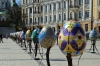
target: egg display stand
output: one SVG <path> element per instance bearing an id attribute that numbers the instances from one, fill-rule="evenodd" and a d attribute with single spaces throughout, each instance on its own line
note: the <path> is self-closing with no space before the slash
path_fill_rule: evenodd
<path id="1" fill-rule="evenodd" d="M 35 49 L 33 49 L 34 54 L 32 55 L 35 55 L 35 60 L 41 60 L 38 58 L 36 58 L 37 54 L 37 49 L 38 51 L 39 49 L 39 53 L 43 60 L 43 54 L 42 56 L 43 52 L 43 48 L 41 47 L 40 49 L 40 45 L 38 49 L 38 43 L 36 43 L 38 42 L 34 43 L 35 47 Z M 42 50 L 42 54 L 40 51 L 40 50 Z"/>
<path id="2" fill-rule="evenodd" d="M 35 60 L 41 60 L 38 58 L 36 58 L 37 54 L 38 47 L 38 43 L 36 42 L 35 44 L 34 42 L 35 48 L 34 50 Z"/>
<path id="3" fill-rule="evenodd" d="M 67 57 L 66 55 L 68 62 L 68 66 L 72 66 L 72 58 L 70 53 L 67 53 Z M 70 33 L 70 31 L 68 34 L 68 44 L 69 42 L 70 37 L 69 39 Z"/>
<path id="4" fill-rule="evenodd" d="M 29 54 L 33 53 L 31 52 L 32 46 L 32 40 L 27 40 L 27 43 L 26 52 L 29 47 Z"/>
<path id="5" fill-rule="evenodd" d="M 96 47 L 96 40 L 91 40 L 91 48 L 89 49 L 89 53 L 93 46 L 93 52 L 90 53 L 95 53 L 95 49 L 96 49 L 98 53 L 98 51 Z"/>
<path id="6" fill-rule="evenodd" d="M 68 66 L 72 66 L 72 58 L 70 53 L 67 53 L 67 57 L 66 55 L 68 62 Z"/>
<path id="7" fill-rule="evenodd" d="M 49 54 L 51 47 L 47 48 L 46 56 L 47 66 L 50 66 L 49 55 Z"/>

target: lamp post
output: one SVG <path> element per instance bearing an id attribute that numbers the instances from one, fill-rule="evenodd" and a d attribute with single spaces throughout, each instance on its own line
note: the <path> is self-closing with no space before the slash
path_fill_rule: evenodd
<path id="1" fill-rule="evenodd" d="M 62 28 L 63 26 L 63 4 L 64 0 L 62 0 Z"/>
<path id="2" fill-rule="evenodd" d="M 69 4 L 69 0 L 65 0 L 68 2 L 66 2 L 67 6 L 66 5 L 67 9 L 65 10 L 68 10 L 68 12 L 66 16 L 67 16 L 67 19 L 65 20 L 69 20 Z M 63 12 L 64 4 L 63 6 L 64 0 L 62 0 L 62 27 L 63 25 L 63 15 L 64 17 Z"/>

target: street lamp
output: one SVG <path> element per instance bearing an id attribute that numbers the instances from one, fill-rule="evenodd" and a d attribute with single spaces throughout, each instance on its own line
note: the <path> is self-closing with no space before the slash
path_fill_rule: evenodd
<path id="1" fill-rule="evenodd" d="M 63 4 L 64 0 L 62 0 L 62 28 L 63 26 Z"/>
<path id="2" fill-rule="evenodd" d="M 69 4 L 69 0 L 65 0 L 68 2 L 66 2 L 67 6 L 66 6 L 68 10 L 68 15 L 66 15 L 68 18 L 67 18 L 69 21 Z M 63 16 L 63 11 L 64 5 L 63 7 L 64 0 L 62 0 L 62 27 L 63 25 L 63 18 L 64 14 Z"/>

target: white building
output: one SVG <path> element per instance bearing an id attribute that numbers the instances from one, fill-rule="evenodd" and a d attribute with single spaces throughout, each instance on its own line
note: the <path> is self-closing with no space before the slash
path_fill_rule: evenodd
<path id="1" fill-rule="evenodd" d="M 69 20 L 70 19 L 75 19 L 81 22 L 84 21 L 91 21 L 92 15 L 92 0 L 22 0 L 22 13 L 24 17 L 23 18 L 23 22 L 25 22 L 25 25 L 28 26 L 34 26 L 39 25 L 43 26 L 46 25 L 50 25 L 50 26 L 55 28 L 56 31 L 60 29 L 61 29 L 62 24 L 63 24 Z"/>
<path id="2" fill-rule="evenodd" d="M 3 21 L 1 20 L 5 21 L 6 21 L 6 20 L 8 17 L 7 13 L 9 8 L 10 8 L 10 0 L 0 0 L 0 21 Z"/>

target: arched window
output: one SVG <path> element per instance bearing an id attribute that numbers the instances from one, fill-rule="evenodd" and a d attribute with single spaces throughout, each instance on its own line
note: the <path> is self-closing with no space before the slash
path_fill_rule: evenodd
<path id="1" fill-rule="evenodd" d="M 5 4 L 5 8 L 7 9 L 7 1 Z"/>
<path id="2" fill-rule="evenodd" d="M 2 8 L 4 8 L 4 2 L 2 2 Z"/>

